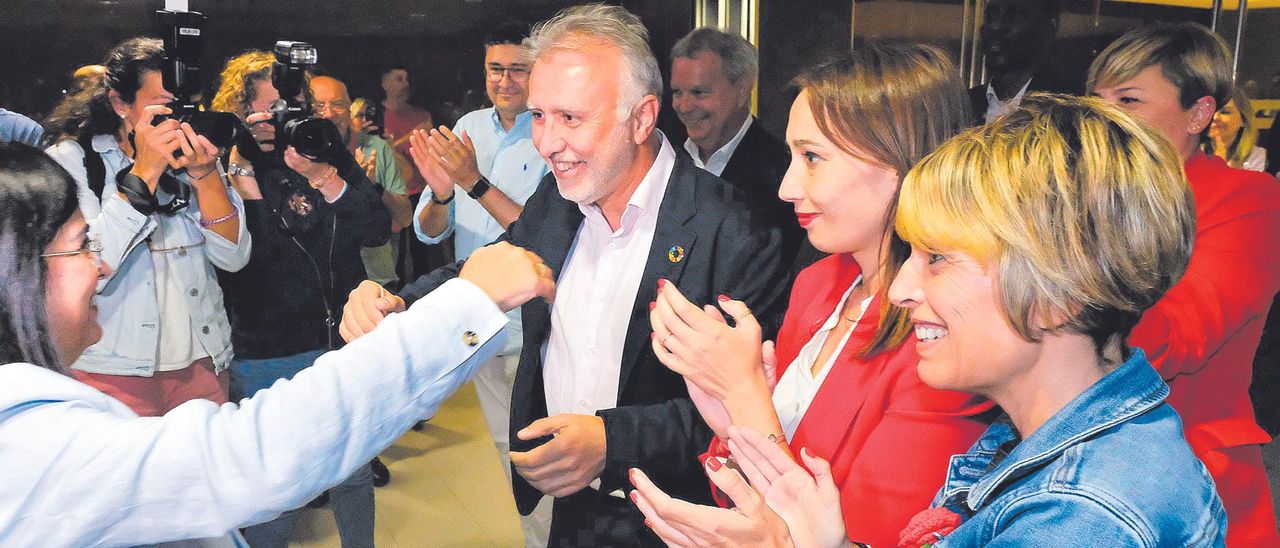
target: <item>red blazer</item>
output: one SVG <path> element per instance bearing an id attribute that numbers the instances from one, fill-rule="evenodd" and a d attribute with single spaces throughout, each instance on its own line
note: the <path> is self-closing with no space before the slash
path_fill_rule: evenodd
<path id="1" fill-rule="evenodd" d="M 1227 546 L 1280 545 L 1258 446 L 1271 438 L 1257 425 L 1248 391 L 1254 358 L 1268 310 L 1280 286 L 1280 183 L 1265 174 L 1231 168 L 1221 159 L 1196 153 L 1184 166 L 1194 196 L 1197 222 L 1193 253 L 1185 274 L 1156 305 L 1147 311 L 1130 336 L 1129 344 L 1143 348 L 1172 391 L 1167 400 L 1181 416 L 1187 440 L 1195 453 L 1205 463 L 1217 485 L 1228 516 Z"/>
<path id="2" fill-rule="evenodd" d="M 849 539 L 877 546 L 896 546 L 899 533 L 914 514 L 926 509 L 944 483 L 950 456 L 966 452 L 988 425 L 979 415 L 991 410 L 994 404 L 973 395 L 931 389 L 918 378 L 914 335 L 900 346 L 865 360 L 855 354 L 872 338 L 879 319 L 879 299 L 870 304 L 798 426 L 790 444 L 798 461 L 802 447 L 831 462 L 834 479 L 841 491 L 842 508 Z M 841 297 L 860 272 L 850 255 L 829 256 L 802 271 L 797 278 L 777 342 L 778 372 L 779 377 L 839 304 Z M 722 451 L 713 440 L 712 454 Z"/>

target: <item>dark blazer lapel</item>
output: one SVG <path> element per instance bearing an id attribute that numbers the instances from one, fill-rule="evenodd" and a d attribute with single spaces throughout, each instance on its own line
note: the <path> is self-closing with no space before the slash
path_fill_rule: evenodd
<path id="1" fill-rule="evenodd" d="M 743 186 L 739 181 L 751 179 L 753 175 L 753 166 L 757 167 L 758 158 L 752 158 L 752 152 L 760 150 L 759 136 L 758 132 L 764 131 L 758 120 L 753 120 L 719 177 L 736 185 Z"/>
<path id="2" fill-rule="evenodd" d="M 693 230 L 685 226 L 694 216 L 697 210 L 696 205 L 694 167 L 691 159 L 684 155 L 677 154 L 675 164 L 659 209 L 657 223 L 649 254 L 636 297 L 623 349 L 619 382 L 619 398 L 621 398 L 629 376 L 644 352 L 649 351 L 649 335 L 652 331 L 649 319 L 649 305 L 656 297 L 658 279 L 665 279 L 678 282 L 685 266 L 689 263 L 697 237 Z"/>

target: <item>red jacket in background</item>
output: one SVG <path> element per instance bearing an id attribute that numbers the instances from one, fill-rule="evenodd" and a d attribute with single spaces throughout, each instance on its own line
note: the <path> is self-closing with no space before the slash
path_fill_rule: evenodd
<path id="1" fill-rule="evenodd" d="M 1251 380 L 1252 364 L 1269 307 L 1280 286 L 1280 183 L 1265 174 L 1230 168 L 1223 160 L 1196 152 L 1184 167 L 1195 201 L 1197 222 L 1193 253 L 1185 274 L 1156 305 L 1147 311 L 1131 335 L 1129 344 L 1143 348 L 1172 391 L 1167 400 L 1183 419 L 1186 438 L 1197 456 L 1207 465 L 1228 513 L 1227 546 L 1280 546 L 1280 541 L 1259 445 L 1272 439 L 1256 423 L 1248 391 Z"/>

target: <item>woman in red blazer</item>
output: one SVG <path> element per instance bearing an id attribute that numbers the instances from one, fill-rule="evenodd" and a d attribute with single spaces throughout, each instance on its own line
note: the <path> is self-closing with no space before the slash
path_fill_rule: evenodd
<path id="1" fill-rule="evenodd" d="M 1249 394 L 1253 361 L 1267 313 L 1280 284 L 1280 185 L 1264 174 L 1231 168 L 1219 158 L 1206 156 L 1198 147 L 1217 107 L 1228 101 L 1232 87 L 1230 53 L 1224 41 L 1203 25 L 1185 23 L 1180 25 L 1143 27 L 1120 37 L 1103 51 L 1091 66 L 1087 86 L 1090 93 L 1122 106 L 1170 140 L 1182 155 L 1186 175 L 1195 199 L 1196 232 L 1192 257 L 1184 276 L 1142 318 L 1129 339 L 1132 345 L 1144 348 L 1152 364 L 1170 386 L 1168 401 L 1183 419 L 1185 437 L 1212 476 L 1228 515 L 1227 546 L 1280 546 L 1280 540 L 1260 447 L 1271 439 L 1256 422 Z"/>
<path id="2" fill-rule="evenodd" d="M 651 315 L 655 333 L 653 348 L 665 365 L 684 375 L 701 413 L 718 436 L 709 449 L 712 456 L 728 457 L 725 432 L 730 423 L 754 428 L 790 445 L 798 459 L 801 448 L 831 461 L 849 537 L 881 546 L 894 546 L 900 531 L 918 510 L 927 506 L 943 482 L 950 456 L 965 452 L 987 426 L 981 418 L 992 405 L 971 395 L 930 389 L 918 379 L 914 334 L 906 310 L 888 304 L 886 290 L 910 250 L 892 231 L 896 199 L 903 175 L 928 152 L 968 125 L 968 101 L 957 71 L 944 52 L 928 45 L 870 42 L 801 74 L 796 81 L 802 92 L 793 105 L 786 135 L 794 157 L 778 194 L 793 206 L 814 247 L 833 255 L 804 270 L 797 278 L 775 351 L 761 343 L 760 327 L 743 304 L 721 295 L 719 307 L 736 321 L 732 328 L 715 308 L 701 309 L 686 300 L 672 284 L 663 284 Z"/>

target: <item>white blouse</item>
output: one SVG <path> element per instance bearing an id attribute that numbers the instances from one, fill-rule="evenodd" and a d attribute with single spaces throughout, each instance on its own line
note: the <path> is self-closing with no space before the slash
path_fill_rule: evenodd
<path id="1" fill-rule="evenodd" d="M 780 422 L 788 441 L 792 438 L 799 424 L 831 369 L 834 362 L 841 353 L 854 329 L 858 325 L 856 321 L 845 334 L 816 375 L 811 371 L 831 331 L 835 329 L 843 318 L 841 313 L 852 292 L 861 282 L 860 275 L 846 291 L 827 320 L 801 350 L 779 380 L 774 390 L 772 399 Z M 873 296 L 869 296 L 861 302 L 857 320 L 862 318 Z"/>

